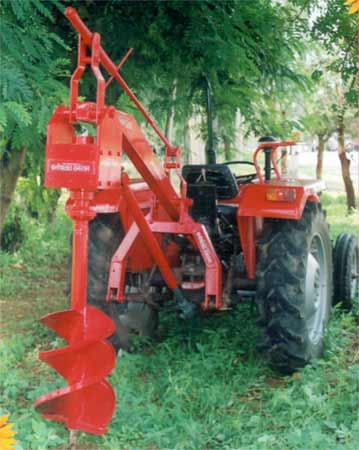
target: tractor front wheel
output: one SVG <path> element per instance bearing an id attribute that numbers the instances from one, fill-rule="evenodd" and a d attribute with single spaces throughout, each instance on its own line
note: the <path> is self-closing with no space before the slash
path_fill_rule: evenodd
<path id="1" fill-rule="evenodd" d="M 320 204 L 308 202 L 300 220 L 283 220 L 271 221 L 266 224 L 260 244 L 257 271 L 257 287 L 256 300 L 260 315 L 259 321 L 260 329 L 260 347 L 266 351 L 273 365 L 283 373 L 291 373 L 322 354 L 324 331 L 329 318 L 332 298 L 332 249 L 328 227 Z"/>

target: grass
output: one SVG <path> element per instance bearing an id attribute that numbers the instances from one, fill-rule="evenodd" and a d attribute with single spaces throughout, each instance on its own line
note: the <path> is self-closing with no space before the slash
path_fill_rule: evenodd
<path id="1" fill-rule="evenodd" d="M 17 319 L 31 323 L 42 314 L 50 310 L 49 305 L 58 306 L 66 278 L 66 260 L 69 250 L 69 238 L 71 230 L 71 223 L 65 215 L 60 215 L 52 226 L 43 226 L 34 221 L 28 219 L 25 225 L 25 233 L 27 238 L 17 253 L 10 255 L 0 251 L 0 316 L 1 334 L 7 330 L 15 331 L 18 326 Z"/>
<path id="2" fill-rule="evenodd" d="M 359 236 L 358 232 L 359 228 L 359 218 L 358 211 L 350 215 L 347 215 L 346 210 L 346 198 L 344 194 L 340 194 L 336 195 L 324 193 L 321 198 L 322 203 L 324 208 L 327 212 L 327 220 L 330 225 L 331 235 L 334 240 L 340 232 L 349 232 L 354 233 Z"/>
<path id="3" fill-rule="evenodd" d="M 326 340 L 324 357 L 291 376 L 282 377 L 271 371 L 255 347 L 256 329 L 255 324 L 256 314 L 250 304 L 242 303 L 231 313 L 205 317 L 192 324 L 182 323 L 172 316 L 161 317 L 165 340 L 156 345 L 149 345 L 143 354 L 122 354 L 110 379 L 117 392 L 117 408 L 108 433 L 102 438 L 79 433 L 77 449 L 119 450 L 212 449 L 260 449 L 307 450 L 356 449 L 359 441 L 358 409 L 359 405 L 359 344 L 357 338 L 357 310 L 350 314 L 345 314 L 335 307 Z M 0 347 L 0 415 L 8 413 L 17 430 L 16 450 L 66 449 L 68 444 L 68 432 L 62 425 L 42 419 L 33 409 L 32 403 L 37 397 L 62 385 L 62 379 L 37 359 L 39 349 L 59 347 L 61 341 L 37 322 L 40 315 L 64 308 L 65 303 L 67 242 L 69 231 L 69 222 L 60 216 L 55 226 L 33 229 L 20 252 L 12 256 L 0 254 L 2 269 L 0 294 L 1 298 L 2 336 Z M 327 209 L 333 238 L 341 232 L 355 230 L 355 216 L 346 217 L 343 198 L 324 195 L 323 202 Z"/>

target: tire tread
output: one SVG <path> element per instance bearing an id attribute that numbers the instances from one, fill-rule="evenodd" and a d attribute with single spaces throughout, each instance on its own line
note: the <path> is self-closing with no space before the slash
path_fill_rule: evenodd
<path id="1" fill-rule="evenodd" d="M 273 365 L 282 372 L 289 373 L 307 364 L 312 357 L 304 313 L 305 282 L 307 251 L 304 244 L 312 232 L 313 223 L 319 221 L 323 223 L 329 240 L 329 230 L 320 204 L 310 202 L 306 206 L 301 220 L 297 221 L 293 220 L 272 221 L 266 224 L 266 228 L 259 243 L 259 257 L 257 267 L 257 286 L 256 301 L 259 311 L 260 342 L 258 347 L 266 351 Z M 331 298 L 331 278 L 330 280 L 329 290 Z M 330 254 L 330 273 L 332 273 Z"/>

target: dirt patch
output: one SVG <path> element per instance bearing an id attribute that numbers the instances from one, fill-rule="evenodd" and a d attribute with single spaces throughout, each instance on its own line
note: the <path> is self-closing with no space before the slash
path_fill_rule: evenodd
<path id="1" fill-rule="evenodd" d="M 43 315 L 60 310 L 66 307 L 67 303 L 66 286 L 67 288 L 67 269 L 63 265 L 51 266 L 51 271 L 52 275 L 48 277 L 33 277 L 30 282 L 27 278 L 26 267 L 21 267 L 22 272 L 20 276 L 13 276 L 11 281 L 14 283 L 14 295 L 8 295 L 0 297 L 0 336 L 3 337 L 10 334 L 23 331 L 28 328 L 28 321 L 38 321 Z M 12 267 L 12 270 L 20 270 L 20 267 Z"/>
<path id="2" fill-rule="evenodd" d="M 265 379 L 265 383 L 269 385 L 269 386 L 273 388 L 277 388 L 282 387 L 287 384 L 287 380 L 284 378 L 276 378 L 269 376 L 268 375 Z"/>

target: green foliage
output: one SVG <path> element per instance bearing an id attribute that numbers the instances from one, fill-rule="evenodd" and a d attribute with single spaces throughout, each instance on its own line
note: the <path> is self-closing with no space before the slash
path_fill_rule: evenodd
<path id="1" fill-rule="evenodd" d="M 340 77 L 344 84 L 346 101 L 350 105 L 356 107 L 357 103 L 357 79 L 358 75 L 357 66 L 357 53 L 358 49 L 357 30 L 357 19 L 356 14 L 352 15 L 348 14 L 348 9 L 344 1 L 330 0 L 323 2 L 319 0 L 310 1 L 302 0 L 291 0 L 291 2 L 299 6 L 303 16 L 302 21 L 303 27 L 308 35 L 327 52 L 331 57 L 329 62 L 322 64 L 319 68 L 320 72 L 330 71 Z"/>
<path id="2" fill-rule="evenodd" d="M 34 283 L 38 283 L 41 291 L 41 284 L 49 277 L 53 285 L 57 284 L 56 270 L 54 273 L 54 266 L 63 262 L 69 253 L 69 244 L 71 225 L 70 220 L 62 213 L 58 213 L 56 219 L 53 224 L 41 223 L 24 213 L 19 215 L 21 222 L 21 232 L 23 235 L 22 245 L 16 247 L 16 251 L 10 254 L 9 252 L 0 250 L 0 266 L 2 267 L 0 289 L 0 297 L 12 295 L 17 286 L 20 290 L 24 290 L 24 296 L 22 300 L 28 305 L 31 305 L 31 301 L 25 292 L 30 289 L 34 290 Z M 14 303 L 14 307 L 19 306 Z"/>
<path id="3" fill-rule="evenodd" d="M 338 96 L 336 93 L 336 87 L 337 79 L 324 73 L 318 69 L 322 64 L 328 61 L 328 59 L 324 60 L 320 56 L 320 49 L 313 49 L 312 54 L 313 61 L 312 66 L 308 66 L 308 71 L 312 73 L 312 83 L 310 91 L 305 96 L 305 92 L 300 95 L 303 100 L 303 113 L 300 119 L 300 123 L 305 132 L 312 137 L 318 136 L 326 141 L 336 131 L 337 125 L 337 114 L 335 106 L 338 102 Z"/>
<path id="4" fill-rule="evenodd" d="M 16 204 L 21 206 L 26 213 L 32 218 L 37 219 L 41 223 L 46 223 L 46 221 L 51 221 L 55 215 L 58 201 L 61 194 L 61 191 L 57 189 L 46 189 L 43 185 L 43 178 L 40 176 L 30 176 L 29 178 L 21 177 L 18 182 L 15 197 Z"/>
<path id="5" fill-rule="evenodd" d="M 51 222 L 56 214 L 57 205 L 60 194 L 60 190 L 50 189 L 44 189 L 42 177 L 33 175 L 28 178 L 22 176 L 18 181 L 13 201 L 9 209 L 1 235 L 1 249 L 10 253 L 16 252 L 26 239 L 28 235 L 32 235 L 31 228 L 35 226 L 44 226 L 47 222 Z"/>
<path id="6" fill-rule="evenodd" d="M 297 37 L 291 9 L 273 2 L 261 0 L 257 2 L 179 1 L 113 1 L 106 2 L 106 7 L 100 2 L 83 5 L 80 12 L 92 28 L 102 32 L 104 46 L 115 60 L 120 58 L 127 47 L 134 47 L 135 51 L 122 71 L 148 105 L 157 120 L 164 126 L 166 114 L 172 105 L 171 90 L 175 79 L 177 84 L 177 95 L 174 104 L 176 111 L 176 123 L 182 126 L 185 120 L 194 113 L 204 113 L 203 76 L 210 78 L 214 95 L 214 108 L 219 121 L 218 135 L 233 136 L 233 120 L 236 109 L 240 109 L 243 117 L 257 133 L 262 132 L 271 114 L 261 116 L 260 101 L 264 95 L 274 97 L 280 92 L 296 85 L 303 86 L 303 78 L 297 69 L 295 60 L 302 50 L 302 43 Z M 109 94 L 110 99 L 116 92 L 114 86 Z M 105 8 L 106 14 L 99 14 Z"/>
<path id="7" fill-rule="evenodd" d="M 22 209 L 20 205 L 14 203 L 11 206 L 6 218 L 4 226 L 1 233 L 1 237 L 0 246 L 1 250 L 10 253 L 14 253 L 21 245 L 25 238 L 25 229 L 24 222 L 27 218 Z"/>
<path id="8" fill-rule="evenodd" d="M 25 170 L 28 176 L 35 178 L 43 173 L 44 153 L 44 145 L 47 123 L 55 106 L 67 99 L 69 74 L 68 69 L 68 61 L 64 56 L 67 48 L 61 38 L 50 29 L 54 27 L 54 16 L 60 12 L 62 8 L 59 2 L 55 0 L 44 2 L 40 0 L 15 0 L 4 2 L 0 11 L 0 40 L 2 69 L 0 75 L 0 160 L 2 165 L 5 160 L 10 160 L 17 149 L 26 148 Z"/>
<path id="9" fill-rule="evenodd" d="M 313 33 L 320 41 L 330 53 L 336 56 L 335 61 L 329 66 L 335 71 L 340 73 L 345 81 L 354 82 L 353 78 L 357 77 L 357 69 L 356 65 L 357 57 L 357 16 L 348 14 L 348 10 L 344 3 L 334 0 L 330 0 L 321 5 L 321 13 L 315 22 L 313 28 Z"/>
<path id="10" fill-rule="evenodd" d="M 2 106 L 0 116 L 4 134 L 3 139 L 7 142 L 11 142 L 12 148 L 18 148 L 23 145 L 28 145 L 28 130 L 35 135 L 44 134 L 46 121 L 40 118 L 44 115 L 43 109 L 45 104 L 50 113 L 56 103 L 63 100 L 66 90 L 62 82 L 58 81 L 57 77 L 66 75 L 64 68 L 67 64 L 66 60 L 55 55 L 59 48 L 66 49 L 62 41 L 56 34 L 51 32 L 49 27 L 54 21 L 53 15 L 54 7 L 59 7 L 59 3 L 53 0 L 45 3 L 39 0 L 22 0 L 3 3 L 0 17 L 1 22 L 0 43 L 2 50 L 2 62 L 0 99 Z"/>
<path id="11" fill-rule="evenodd" d="M 301 59 L 311 46 L 310 37 L 318 39 L 329 51 L 334 48 L 334 56 L 347 49 L 342 68 L 337 57 L 328 64 L 332 70 L 338 71 L 349 84 L 353 82 L 355 45 L 350 47 L 355 21 L 337 1 L 331 0 L 326 7 L 319 1 L 294 0 L 286 2 L 251 1 L 146 1 L 110 0 L 106 2 L 98 1 L 77 3 L 81 16 L 90 28 L 101 32 L 103 45 L 114 60 L 119 60 L 129 46 L 136 50 L 121 71 L 163 129 L 169 109 L 175 108 L 175 134 L 182 140 L 183 128 L 188 118 L 194 114 L 204 116 L 204 99 L 203 76 L 210 78 L 213 91 L 218 149 L 223 148 L 225 142 L 233 143 L 236 111 L 240 110 L 247 131 L 257 135 L 272 134 L 287 139 L 292 130 L 307 126 L 317 115 L 317 111 L 310 111 L 306 121 L 299 124 L 298 117 L 303 92 L 308 91 L 310 84 L 308 71 L 303 70 Z M 25 176 L 32 179 L 39 175 L 42 179 L 46 125 L 55 105 L 67 102 L 69 75 L 69 60 L 75 61 L 76 37 L 61 13 L 67 1 L 18 0 L 4 3 L 0 13 L 1 26 L 0 35 L 3 68 L 1 72 L 0 109 L 1 154 L 26 146 Z M 114 83 L 108 90 L 107 100 L 140 117 Z M 94 77 L 86 76 L 81 84 L 81 96 L 94 99 Z M 34 182 L 37 200 L 44 195 Z M 175 81 L 178 93 L 173 101 L 171 94 Z M 318 67 L 315 72 L 318 80 L 323 67 Z M 206 126 L 201 126 L 201 132 L 206 138 Z M 348 88 L 345 95 L 353 95 L 353 90 Z"/>

